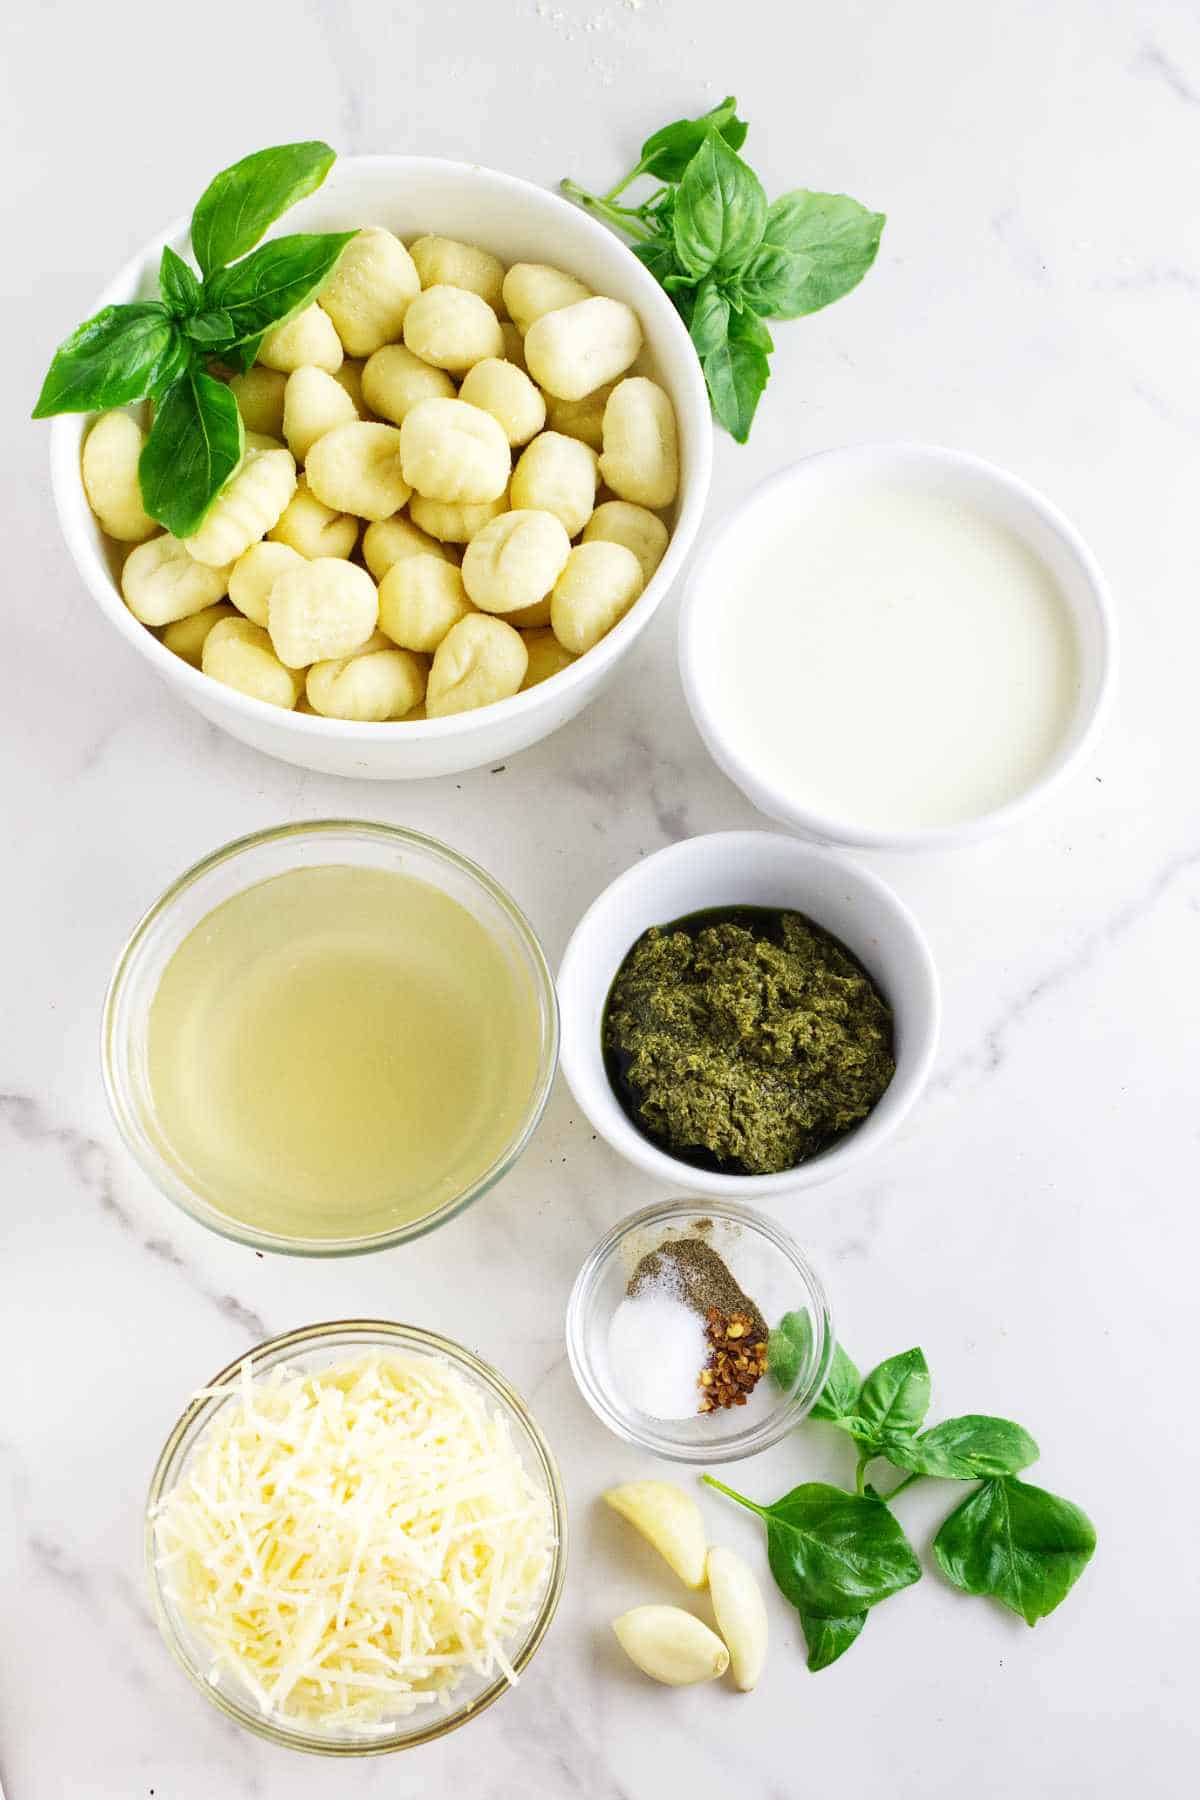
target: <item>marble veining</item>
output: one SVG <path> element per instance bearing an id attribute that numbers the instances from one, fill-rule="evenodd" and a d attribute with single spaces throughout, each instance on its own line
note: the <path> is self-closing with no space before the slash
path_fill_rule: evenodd
<path id="1" fill-rule="evenodd" d="M 113 0 L 107 9 L 19 9 L 4 25 L 9 383 L 0 428 L 9 507 L 0 718 L 5 972 L 0 1056 L 0 1779 L 12 1800 L 655 1800 L 664 1795 L 919 1800 L 1177 1800 L 1195 1780 L 1196 1445 L 1189 1431 L 1195 1313 L 1200 819 L 1197 812 L 1195 530 L 1200 404 L 1194 301 L 1200 277 L 1200 216 L 1194 203 L 1200 16 L 1180 0 L 1125 7 L 1015 0 L 1000 13 L 947 0 L 784 9 L 771 1 L 517 0 L 433 8 L 212 0 L 184 43 L 147 0 Z M 100 1005 L 115 955 L 136 918 L 177 873 L 222 841 L 272 823 L 333 815 L 374 817 L 432 832 L 484 863 L 531 913 L 553 962 L 597 890 L 640 856 L 693 832 L 766 826 L 705 755 L 678 688 L 674 596 L 604 694 L 557 736 L 496 768 L 427 784 L 343 784 L 260 758 L 176 703 L 105 625 L 76 577 L 54 522 L 42 431 L 25 418 L 50 350 L 134 249 L 189 204 L 215 169 L 259 144 L 322 134 L 344 151 L 403 150 L 481 161 L 540 182 L 617 179 L 650 129 L 735 90 L 752 125 L 748 148 L 772 195 L 799 184 L 853 193 L 890 215 L 878 269 L 844 305 L 777 330 L 772 379 L 749 446 L 718 440 L 710 523 L 787 460 L 837 443 L 900 435 L 973 449 L 1041 485 L 1075 520 L 1107 570 L 1120 614 L 1123 666 L 1113 721 L 1091 764 L 1041 814 L 953 857 L 863 857 L 906 898 L 928 933 L 945 985 L 944 1037 L 931 1089 L 896 1138 L 857 1174 L 772 1205 L 822 1269 L 846 1346 L 864 1364 L 919 1340 L 934 1370 L 934 1416 L 984 1409 L 1021 1419 L 1043 1446 L 1034 1478 L 1081 1501 L 1097 1520 L 1101 1549 L 1067 1606 L 1034 1631 L 925 1574 L 828 1674 L 807 1675 L 795 1620 L 771 1592 L 772 1655 L 758 1692 L 656 1690 L 621 1660 L 608 1620 L 629 1604 L 682 1598 L 671 1574 L 595 1503 L 603 1486 L 656 1470 L 601 1429 L 576 1393 L 562 1346 L 562 1307 L 581 1259 L 615 1218 L 661 1194 L 599 1143 L 560 1082 L 527 1155 L 499 1188 L 444 1229 L 394 1254 L 330 1263 L 259 1257 L 172 1210 L 125 1153 L 106 1110 L 97 1058 Z M 520 1687 L 476 1725 L 416 1754 L 342 1768 L 261 1745 L 202 1703 L 160 1645 L 141 1578 L 143 1498 L 157 1453 L 191 1391 L 264 1334 L 352 1314 L 409 1319 L 470 1343 L 527 1394 L 559 1455 L 570 1504 L 571 1566 L 560 1617 Z M 849 1473 L 837 1434 L 812 1425 L 735 1473 L 756 1497 Z M 709 1530 L 763 1566 L 757 1522 L 705 1492 Z M 929 1482 L 898 1502 L 922 1552 L 951 1496 Z"/>

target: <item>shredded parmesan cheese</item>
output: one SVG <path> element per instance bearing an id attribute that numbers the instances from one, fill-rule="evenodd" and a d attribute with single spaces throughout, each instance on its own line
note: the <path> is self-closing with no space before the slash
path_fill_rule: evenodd
<path id="1" fill-rule="evenodd" d="M 431 1356 L 375 1354 L 314 1372 L 280 1366 L 257 1382 L 246 1362 L 239 1383 L 202 1434 L 181 1478 L 156 1511 L 156 1558 L 166 1600 L 213 1652 L 212 1681 L 230 1673 L 244 1686 L 264 1716 L 310 1729 L 371 1732 L 432 1703 L 446 1705 L 468 1672 L 517 1680 L 509 1656 L 545 1591 L 554 1543 L 550 1505 L 527 1471 L 503 1417 L 451 1366 Z"/>

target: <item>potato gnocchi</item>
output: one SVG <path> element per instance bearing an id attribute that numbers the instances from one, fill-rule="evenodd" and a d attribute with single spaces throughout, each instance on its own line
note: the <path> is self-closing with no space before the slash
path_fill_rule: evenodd
<path id="1" fill-rule="evenodd" d="M 137 466 L 146 435 L 138 415 L 119 409 L 97 417 L 84 440 L 80 476 L 99 526 L 124 553 L 120 587 L 129 609 L 179 659 L 248 697 L 276 707 L 371 725 L 448 717 L 509 699 L 559 675 L 598 644 L 635 603 L 665 557 L 679 481 L 678 431 L 669 394 L 642 370 L 643 328 L 634 310 L 551 264 L 504 263 L 485 247 L 430 232 L 406 246 L 392 231 L 370 225 L 357 232 L 316 300 L 264 336 L 252 367 L 228 378 L 245 430 L 245 453 L 194 535 L 183 542 L 162 531 L 142 506 Z"/>

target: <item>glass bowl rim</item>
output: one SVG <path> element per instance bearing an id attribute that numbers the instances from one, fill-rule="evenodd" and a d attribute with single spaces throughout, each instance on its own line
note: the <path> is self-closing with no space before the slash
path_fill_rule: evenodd
<path id="1" fill-rule="evenodd" d="M 736 1462 L 773 1446 L 811 1410 L 829 1374 L 836 1343 L 830 1306 L 824 1283 L 791 1234 L 759 1211 L 734 1201 L 716 1201 L 702 1194 L 653 1203 L 618 1220 L 591 1249 L 580 1268 L 567 1303 L 565 1333 L 568 1360 L 579 1391 L 597 1418 L 617 1437 L 667 1460 L 691 1464 Z M 807 1291 L 812 1311 L 822 1330 L 822 1351 L 810 1382 L 753 1427 L 723 1442 L 682 1444 L 663 1437 L 648 1418 L 640 1427 L 614 1409 L 602 1385 L 593 1377 L 591 1360 L 584 1350 L 584 1317 L 600 1278 L 620 1246 L 632 1232 L 654 1223 L 666 1223 L 689 1216 L 731 1222 L 765 1238 L 794 1268 Z"/>
<path id="2" fill-rule="evenodd" d="M 267 1368 L 322 1345 L 363 1336 L 380 1339 L 380 1347 L 405 1348 L 443 1357 L 516 1417 L 537 1454 L 537 1472 L 549 1502 L 555 1541 L 545 1595 L 520 1647 L 509 1660 L 519 1678 L 543 1642 L 557 1610 L 564 1586 L 568 1543 L 568 1515 L 564 1488 L 554 1453 L 523 1398 L 494 1367 L 461 1344 L 425 1327 L 372 1318 L 347 1318 L 302 1326 L 259 1343 L 222 1368 L 204 1387 L 229 1389 L 228 1396 L 193 1395 L 170 1431 L 155 1464 L 145 1504 L 143 1530 L 145 1571 L 156 1626 L 172 1657 L 192 1682 L 220 1712 L 257 1736 L 286 1748 L 335 1758 L 375 1756 L 413 1748 L 446 1736 L 488 1709 L 513 1686 L 500 1669 L 474 1703 L 448 1712 L 439 1711 L 423 1729 L 360 1743 L 335 1743 L 262 1717 L 213 1685 L 183 1650 L 159 1582 L 154 1541 L 154 1518 L 156 1506 L 171 1489 L 189 1449 L 203 1428 L 237 1390 L 236 1383 L 244 1364 Z"/>
<path id="3" fill-rule="evenodd" d="M 527 915 L 505 888 L 479 864 L 436 837 L 411 828 L 367 820 L 323 818 L 263 828 L 228 841 L 185 869 L 148 907 L 134 925 L 116 959 L 102 1007 L 100 1057 L 104 1092 L 123 1144 L 162 1195 L 191 1218 L 221 1236 L 259 1250 L 302 1257 L 325 1258 L 369 1253 L 418 1239 L 460 1214 L 508 1174 L 528 1146 L 548 1103 L 558 1064 L 561 1031 L 557 989 L 543 946 Z M 471 1185 L 427 1215 L 379 1233 L 342 1239 L 295 1239 L 251 1227 L 221 1213 L 169 1167 L 142 1133 L 122 1074 L 117 1050 L 119 1006 L 139 958 L 155 928 L 193 887 L 217 869 L 271 843 L 347 834 L 395 846 L 408 845 L 452 865 L 482 889 L 499 907 L 529 958 L 541 1022 L 538 1070 L 522 1125 L 504 1152 Z"/>

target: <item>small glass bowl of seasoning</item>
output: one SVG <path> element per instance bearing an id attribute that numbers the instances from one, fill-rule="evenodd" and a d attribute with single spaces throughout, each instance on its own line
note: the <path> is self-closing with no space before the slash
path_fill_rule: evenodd
<path id="1" fill-rule="evenodd" d="M 570 1364 L 580 1391 L 596 1415 L 616 1436 L 667 1459 L 692 1463 L 734 1461 L 775 1444 L 811 1409 L 826 1379 L 835 1343 L 827 1298 L 819 1278 L 791 1237 L 770 1219 L 739 1205 L 680 1199 L 648 1207 L 620 1221 L 594 1248 L 579 1271 L 567 1308 L 566 1339 Z"/>

